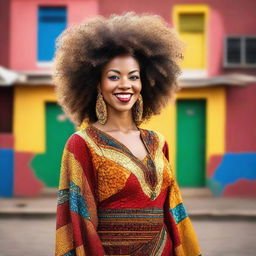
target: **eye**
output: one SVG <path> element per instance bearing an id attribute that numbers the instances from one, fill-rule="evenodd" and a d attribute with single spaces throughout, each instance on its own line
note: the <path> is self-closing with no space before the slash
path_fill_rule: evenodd
<path id="1" fill-rule="evenodd" d="M 115 75 L 111 75 L 113 76 L 109 76 L 108 78 L 113 81 L 115 81 L 119 79 L 119 77 Z"/>
<path id="2" fill-rule="evenodd" d="M 139 76 L 135 75 L 134 75 L 129 78 L 132 80 L 139 80 L 141 78 Z"/>

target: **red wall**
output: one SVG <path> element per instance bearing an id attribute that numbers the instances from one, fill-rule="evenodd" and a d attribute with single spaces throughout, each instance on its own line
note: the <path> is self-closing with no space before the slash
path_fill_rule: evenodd
<path id="1" fill-rule="evenodd" d="M 11 28 L 10 60 L 10 68 L 17 70 L 33 70 L 44 69 L 37 66 L 37 9 L 39 5 L 42 6 L 44 5 L 49 6 L 67 6 L 68 16 L 68 26 L 78 23 L 87 18 L 93 16 L 98 13 L 98 8 L 96 0 L 25 0 L 13 0 L 11 4 L 11 15 L 12 19 Z"/>
<path id="2" fill-rule="evenodd" d="M 99 13 L 106 16 L 110 15 L 112 13 L 121 13 L 125 11 L 135 11 L 139 13 L 147 12 L 159 14 L 166 19 L 166 21 L 172 24 L 171 12 L 174 5 L 187 4 L 201 4 L 208 5 L 210 10 L 209 17 L 209 23 L 208 54 L 208 58 L 207 62 L 208 66 L 208 72 L 209 76 L 213 76 L 228 72 L 233 72 L 238 71 L 233 69 L 222 69 L 223 45 L 224 35 L 256 35 L 255 22 L 256 0 L 250 0 L 243 1 L 239 0 L 227 0 L 223 1 L 211 0 L 200 0 L 196 1 L 192 0 L 175 0 L 171 1 L 161 0 L 156 1 L 154 0 L 131 0 L 127 1 L 111 0 L 99 0 Z M 255 69 L 243 69 L 243 73 L 256 73 Z"/>
<path id="3" fill-rule="evenodd" d="M 252 84 L 245 87 L 227 87 L 227 106 L 226 141 L 226 152 L 240 153 L 243 152 L 256 152 L 256 116 L 255 112 L 256 108 L 256 84 Z"/>
<path id="4" fill-rule="evenodd" d="M 0 30 L 1 34 L 0 39 L 0 66 L 8 67 L 9 63 L 9 42 L 10 22 L 10 4 L 9 0 L 0 0 Z"/>

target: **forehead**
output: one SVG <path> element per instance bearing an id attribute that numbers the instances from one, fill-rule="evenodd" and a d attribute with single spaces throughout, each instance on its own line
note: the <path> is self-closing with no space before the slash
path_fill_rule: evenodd
<path id="1" fill-rule="evenodd" d="M 134 69 L 132 70 L 136 69 L 138 70 L 140 69 L 138 61 L 132 56 L 128 55 L 124 55 L 122 56 L 118 56 L 113 58 L 105 65 L 103 69 L 107 72 L 110 69 L 115 69 L 123 71 Z"/>

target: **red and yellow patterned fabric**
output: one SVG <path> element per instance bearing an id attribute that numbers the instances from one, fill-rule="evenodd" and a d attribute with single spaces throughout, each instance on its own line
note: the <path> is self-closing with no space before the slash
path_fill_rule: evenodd
<path id="1" fill-rule="evenodd" d="M 84 129 L 75 133 L 70 137 L 65 146 L 62 159 L 58 197 L 56 228 L 56 239 L 55 256 L 62 256 L 103 256 L 118 255 L 147 256 L 200 256 L 200 251 L 195 233 L 182 201 L 179 190 L 168 161 L 168 146 L 164 138 L 160 133 L 140 128 L 140 136 L 149 154 L 143 159 L 139 159 L 124 145 L 108 134 L 91 125 Z"/>

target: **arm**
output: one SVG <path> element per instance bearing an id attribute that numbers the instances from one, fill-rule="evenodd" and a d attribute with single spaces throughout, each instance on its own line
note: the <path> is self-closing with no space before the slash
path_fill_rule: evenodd
<path id="1" fill-rule="evenodd" d="M 56 256 L 64 255 L 81 256 L 87 255 L 104 256 L 104 251 L 100 239 L 97 233 L 97 204 L 95 190 L 94 190 L 96 182 L 95 173 L 92 162 L 90 151 L 84 140 L 80 136 L 73 134 L 66 143 L 63 153 L 61 165 L 58 198 L 56 222 L 56 230 L 55 253 Z"/>
<path id="2" fill-rule="evenodd" d="M 174 175 L 171 170 L 170 171 L 171 179 L 171 183 L 169 187 L 164 207 L 165 215 L 165 222 L 173 242 L 174 248 L 174 256 L 197 256 L 201 255 L 196 235 L 191 222 L 186 211 L 176 179 Z M 169 154 L 168 145 L 166 141 L 163 147 L 163 152 L 167 160 L 169 160 Z M 171 168 L 169 164 L 170 169 Z"/>

